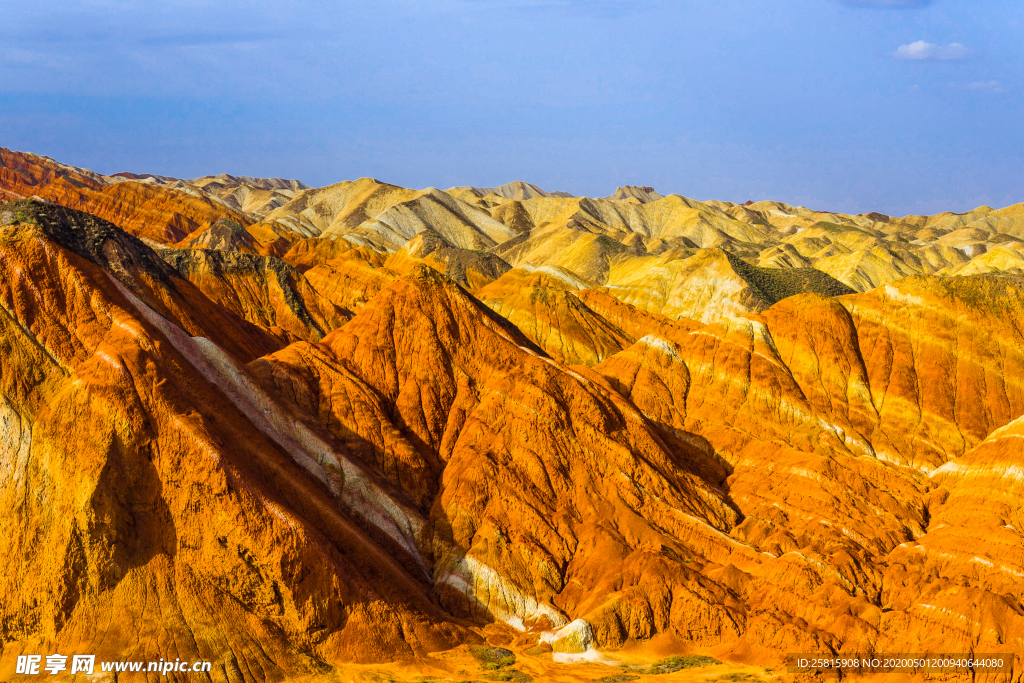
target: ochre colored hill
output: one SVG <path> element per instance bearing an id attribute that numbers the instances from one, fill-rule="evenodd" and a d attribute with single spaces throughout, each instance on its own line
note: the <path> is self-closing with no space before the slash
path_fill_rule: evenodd
<path id="1" fill-rule="evenodd" d="M 644 419 L 619 398 L 536 353 L 520 332 L 440 275 L 421 264 L 412 276 L 384 288 L 371 306 L 318 347 L 297 344 L 252 365 L 272 390 L 316 407 L 334 432 L 361 436 L 381 472 L 389 473 L 430 515 L 434 589 L 449 612 L 467 618 L 495 618 L 517 625 L 551 629 L 571 622 L 568 615 L 588 615 L 599 640 L 619 643 L 657 627 L 631 616 L 665 602 L 691 606 L 720 616 L 704 638 L 711 644 L 729 636 L 736 628 L 727 608 L 714 606 L 682 559 L 690 553 L 662 530 L 673 527 L 680 538 L 685 528 L 729 529 L 736 514 L 686 468 L 683 453 L 667 453 Z M 674 544 L 678 560 L 654 559 L 645 549 L 650 542 Z M 542 518 L 538 506 L 558 505 L 574 512 L 564 518 Z M 617 475 L 626 470 L 651 496 L 641 497 Z M 604 586 L 621 585 L 618 595 L 608 595 Z M 609 462 L 595 460 L 597 452 L 615 458 Z M 621 528 L 623 518 L 632 520 L 629 533 Z M 377 414 L 377 419 L 364 423 L 360 415 Z M 344 403 L 331 398 L 340 394 L 351 398 Z M 381 422 L 395 425 L 383 432 Z"/>
<path id="2" fill-rule="evenodd" d="M 358 246 L 345 238 L 327 238 L 309 238 L 297 241 L 285 252 L 281 258 L 301 272 L 338 259 L 355 258 L 363 259 L 377 267 L 383 265 L 390 252 L 380 251 L 364 246 Z"/>
<path id="3" fill-rule="evenodd" d="M 300 192 L 310 188 L 299 181 L 276 178 L 257 178 L 221 174 L 216 176 L 207 176 L 186 181 L 189 187 L 196 188 L 247 214 L 264 215 L 288 202 Z"/>
<path id="4" fill-rule="evenodd" d="M 226 219 L 244 227 L 252 222 L 246 215 L 208 197 L 196 196 L 180 191 L 140 182 L 111 182 L 103 176 L 59 164 L 45 157 L 14 152 L 0 147 L 0 200 L 37 197 L 71 208 L 85 211 L 111 222 L 134 235 L 162 244 L 172 244 L 199 230 Z"/>
<path id="5" fill-rule="evenodd" d="M 622 300 L 639 308 L 674 318 L 687 318 L 709 323 L 718 318 L 763 310 L 777 301 L 801 292 L 810 291 L 834 295 L 849 293 L 853 290 L 820 271 L 810 268 L 764 268 L 753 266 L 719 249 L 698 251 L 688 258 L 676 258 L 674 254 L 659 257 L 653 256 L 622 260 L 611 269 L 605 290 Z"/>
<path id="6" fill-rule="evenodd" d="M 188 180 L 151 174 L 138 174 L 124 172 L 111 175 L 106 180 L 130 180 L 179 191 L 196 196 L 208 196 L 220 203 L 249 215 L 260 217 L 293 199 L 298 192 L 310 188 L 299 181 L 277 178 L 256 178 L 224 174 L 209 176 Z"/>
<path id="7" fill-rule="evenodd" d="M 626 186 L 622 187 L 618 187 L 615 193 L 605 199 L 628 201 L 636 203 L 647 203 L 664 198 L 658 193 L 651 186 Z"/>
<path id="8" fill-rule="evenodd" d="M 530 186 L 410 190 L 367 179 L 312 190 L 294 182 L 221 175 L 185 181 L 161 176 L 103 176 L 38 157 L 3 152 L 0 191 L 17 200 L 0 206 L 0 563 L 0 680 L 13 679 L 18 654 L 90 652 L 109 660 L 206 659 L 214 681 L 463 680 L 797 680 L 781 668 L 787 652 L 1024 653 L 1024 514 L 1019 503 L 1024 458 L 1024 218 L 1018 206 L 930 216 L 840 215 L 774 202 L 702 202 L 625 187 L 608 200 L 561 196 Z M 670 654 L 697 667 L 654 676 Z M 75 201 L 110 216 L 76 211 Z"/>
<path id="9" fill-rule="evenodd" d="M 384 263 L 387 268 L 400 273 L 410 272 L 417 264 L 423 263 L 447 275 L 451 279 L 471 290 L 479 289 L 505 274 L 512 268 L 499 257 L 494 254 L 449 246 L 448 242 L 431 230 L 420 231 Z"/>
<path id="10" fill-rule="evenodd" d="M 633 341 L 590 309 L 573 293 L 560 288 L 536 286 L 522 288 L 513 296 L 497 299 L 483 299 L 493 310 L 513 324 L 552 357 L 568 365 L 592 365 L 616 353 Z"/>
<path id="11" fill-rule="evenodd" d="M 559 191 L 549 192 L 533 184 L 520 181 L 514 181 L 501 186 L 490 188 L 479 188 L 466 186 L 451 188 L 448 192 L 456 197 L 460 194 L 478 198 L 484 198 L 490 195 L 500 198 L 518 200 L 530 199 L 538 197 L 572 197 L 568 193 Z"/>
<path id="12" fill-rule="evenodd" d="M 278 341 L 218 303 L 211 300 L 164 262 L 157 253 L 138 239 L 122 231 L 112 224 L 86 213 L 32 200 L 21 200 L 0 206 L 0 224 L 18 226 L 18 234 L 27 239 L 37 233 L 78 257 L 93 263 L 114 276 L 135 296 L 193 336 L 210 338 L 243 362 L 267 353 L 281 345 Z"/>
<path id="13" fill-rule="evenodd" d="M 278 258 L 204 249 L 171 250 L 158 251 L 161 258 L 172 266 L 181 276 L 194 284 L 208 296 L 286 343 L 299 340 L 314 341 L 345 323 L 349 317 L 337 307 L 319 296 L 303 276 Z"/>
<path id="14" fill-rule="evenodd" d="M 338 503 L 341 477 L 351 486 L 361 477 L 366 495 L 388 496 L 317 424 L 262 395 L 231 354 L 209 338 L 193 337 L 131 292 L 140 288 L 171 313 L 168 301 L 157 301 L 161 280 L 158 260 L 145 252 L 123 253 L 133 242 L 77 216 L 29 215 L 30 207 L 20 204 L 2 208 L 0 294 L 6 313 L 0 320 L 4 345 L 2 382 L 5 435 L 0 554 L 6 567 L 0 587 L 0 612 L 4 625 L 4 676 L 10 655 L 37 648 L 55 652 L 78 651 L 83 645 L 100 658 L 154 657 L 159 653 L 215 661 L 221 679 L 249 680 L 311 674 L 338 659 L 371 660 L 447 648 L 471 636 L 441 613 L 424 585 L 377 545 Z M 193 287 L 193 311 L 218 309 Z M 188 291 L 187 281 L 162 285 Z M 95 250 L 112 256 L 101 267 Z"/>
<path id="15" fill-rule="evenodd" d="M 206 228 L 192 233 L 175 246 L 186 249 L 210 249 L 222 251 L 252 254 L 259 253 L 259 248 L 254 237 L 238 224 L 231 221 L 222 220 Z"/>
<path id="16" fill-rule="evenodd" d="M 149 174 L 104 176 L 32 155 L 3 152 L 0 193 L 5 198 L 38 196 L 75 208 L 86 209 L 137 235 L 163 245 L 237 250 L 282 258 L 296 243 L 323 235 L 345 238 L 354 247 L 395 253 L 419 232 L 432 231 L 451 248 L 491 252 L 511 265 L 558 266 L 600 285 L 606 284 L 612 269 L 633 257 L 659 256 L 666 261 L 689 258 L 695 248 L 718 248 L 753 265 L 779 269 L 814 268 L 861 292 L 913 274 L 999 272 L 1016 266 L 990 265 L 983 255 L 994 249 L 1024 250 L 1024 216 L 1017 206 L 996 210 L 986 206 L 961 214 L 896 217 L 875 213 L 847 215 L 816 211 L 779 202 L 699 202 L 676 195 L 662 196 L 648 187 L 625 186 L 606 199 L 576 197 L 518 182 L 496 188 L 406 189 L 368 178 L 312 190 L 298 181 L 222 175 L 185 180 Z M 249 237 L 227 235 L 222 226 L 233 223 L 244 227 Z"/>
<path id="17" fill-rule="evenodd" d="M 1024 418 L 1019 418 L 993 432 L 963 456 L 936 469 L 930 476 L 938 487 L 931 493 L 931 520 L 927 534 L 905 549 L 890 571 L 894 577 L 902 574 L 894 584 L 898 589 L 899 599 L 920 599 L 927 595 L 931 575 L 941 573 L 954 580 L 962 574 L 970 574 L 968 584 L 979 589 L 975 593 L 982 602 L 986 600 L 985 591 L 1020 601 L 1024 596 L 1019 576 L 1024 570 L 1024 555 L 1022 551 L 1022 488 L 1018 455 L 1024 435 Z M 909 574 L 917 574 L 922 580 L 919 586 L 908 585 Z M 936 572 L 935 562 L 943 562 L 944 568 Z M 1008 606 L 992 606 L 1005 612 Z M 946 564 L 951 557 L 957 559 L 955 563 Z M 982 603 L 978 607 L 992 609 Z"/>

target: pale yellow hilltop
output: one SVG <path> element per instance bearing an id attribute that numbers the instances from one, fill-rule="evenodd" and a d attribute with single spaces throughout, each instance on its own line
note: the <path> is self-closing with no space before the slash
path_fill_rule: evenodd
<path id="1" fill-rule="evenodd" d="M 471 291 L 480 290 L 512 269 L 550 269 L 584 285 L 568 291 L 599 288 L 648 312 L 709 322 L 719 317 L 759 311 L 792 294 L 811 291 L 829 295 L 862 292 L 920 273 L 947 276 L 1020 271 L 1024 263 L 1024 203 L 1000 209 L 983 206 L 967 212 L 895 217 L 877 213 L 851 215 L 820 211 L 776 201 L 747 202 L 699 201 L 674 194 L 664 196 L 649 186 L 621 186 L 605 198 L 577 197 L 518 180 L 501 186 L 409 189 L 367 177 L 312 189 L 296 181 L 221 175 L 185 181 L 152 175 L 134 180 L 209 196 L 249 216 L 253 223 L 240 230 L 230 224 L 214 225 L 183 240 L 177 247 L 227 249 L 284 258 L 302 268 L 352 269 L 354 262 L 328 265 L 336 254 L 353 250 L 357 262 L 380 261 L 387 273 L 402 274 L 421 263 L 446 273 Z M 551 305 L 563 312 L 577 311 L 572 303 L 523 283 L 529 297 L 486 295 L 488 303 L 515 318 L 512 308 L 532 311 Z"/>

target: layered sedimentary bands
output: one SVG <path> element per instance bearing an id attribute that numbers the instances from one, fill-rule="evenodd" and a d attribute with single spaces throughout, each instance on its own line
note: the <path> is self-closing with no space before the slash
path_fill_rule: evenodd
<path id="1" fill-rule="evenodd" d="M 1024 637 L 1024 205 L 933 216 L 838 215 L 775 203 L 699 202 L 644 187 L 624 187 L 605 199 L 574 197 L 518 182 L 498 188 L 405 189 L 366 178 L 312 190 L 294 181 L 215 176 L 192 180 L 128 174 L 104 176 L 31 154 L 0 154 L 0 416 L 0 676 L 21 653 L 77 651 L 108 659 L 211 660 L 213 680 L 257 681 L 326 676 L 348 662 L 428 661 L 435 654 L 488 641 L 533 662 L 612 657 L 618 652 L 704 653 L 722 660 L 778 666 L 788 652 L 1023 652 Z"/>

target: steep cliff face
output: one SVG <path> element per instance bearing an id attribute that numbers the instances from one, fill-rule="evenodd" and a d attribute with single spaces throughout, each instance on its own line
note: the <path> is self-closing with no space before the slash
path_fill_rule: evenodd
<path id="1" fill-rule="evenodd" d="M 74 221 L 31 215 L 32 205 L 5 206 L 0 235 L 3 360 L 0 371 L 4 433 L 0 557 L 6 567 L 0 587 L 0 620 L 6 655 L 41 643 L 59 652 L 85 644 L 102 658 L 174 656 L 215 661 L 218 678 L 256 680 L 316 672 L 337 659 L 381 659 L 448 647 L 468 636 L 436 607 L 426 586 L 373 540 L 339 502 L 356 489 L 388 501 L 387 487 L 350 461 L 330 435 L 262 395 L 233 356 L 211 339 L 179 325 L 186 315 L 219 308 L 184 281 L 167 280 L 169 269 L 149 253 L 123 253 L 132 237 L 103 241 Z M 163 287 L 187 290 L 189 309 L 171 294 L 156 294 Z M 75 241 L 82 231 L 94 250 L 81 255 Z"/>

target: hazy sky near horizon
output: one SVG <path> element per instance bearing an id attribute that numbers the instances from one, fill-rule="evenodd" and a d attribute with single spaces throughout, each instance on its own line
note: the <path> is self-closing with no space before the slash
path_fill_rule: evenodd
<path id="1" fill-rule="evenodd" d="M 367 175 L 408 187 L 492 186 L 515 179 L 581 195 L 604 196 L 623 184 L 641 184 L 699 199 L 775 199 L 819 209 L 848 212 L 927 213 L 1024 202 L 1024 2 L 1011 0 L 383 0 L 334 4 L 289 0 L 279 2 L 98 0 L 33 4 L 0 0 L 5 33 L 0 45 L 0 145 L 104 172 L 130 171 L 187 177 L 220 173 L 297 178 L 315 186 Z"/>

